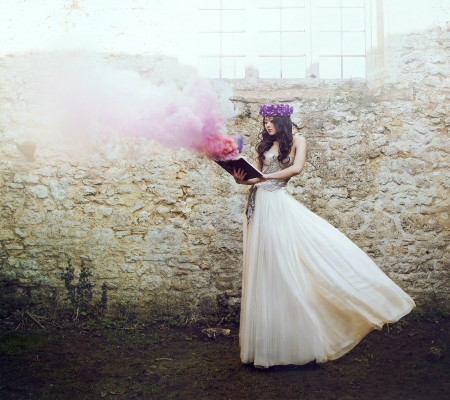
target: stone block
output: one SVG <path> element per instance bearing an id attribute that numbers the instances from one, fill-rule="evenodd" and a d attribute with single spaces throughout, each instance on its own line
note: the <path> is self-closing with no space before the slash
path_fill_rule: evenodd
<path id="1" fill-rule="evenodd" d="M 154 290 L 162 286 L 163 282 L 163 279 L 158 275 L 146 275 L 142 277 L 142 279 L 140 287 L 141 290 Z"/>
<path id="2" fill-rule="evenodd" d="M 160 214 L 164 214 L 163 215 L 168 213 L 172 210 L 169 207 L 165 206 L 161 206 L 163 205 L 156 207 L 156 213 Z"/>
<path id="3" fill-rule="evenodd" d="M 31 175 L 19 173 L 18 173 L 14 175 L 14 177 L 13 181 L 16 183 L 22 184 L 24 183 L 35 184 L 39 183 L 39 177 L 35 175 Z"/>
<path id="4" fill-rule="evenodd" d="M 113 227 L 125 227 L 129 225 L 131 221 L 131 217 L 129 213 L 124 211 L 116 210 L 115 209 L 111 215 L 111 220 L 113 224 Z"/>
<path id="5" fill-rule="evenodd" d="M 20 226 L 34 225 L 41 224 L 46 219 L 46 215 L 44 214 L 38 213 L 28 209 L 25 209 L 16 223 Z"/>
<path id="6" fill-rule="evenodd" d="M 42 185 L 38 185 L 36 186 L 28 187 L 28 191 L 36 195 L 37 198 L 42 199 L 47 198 L 48 196 L 48 188 Z"/>
<path id="7" fill-rule="evenodd" d="M 164 244 L 168 246 L 179 246 L 182 242 L 184 236 L 180 230 L 172 227 L 173 226 L 166 226 L 164 227 L 150 227 L 147 234 L 145 238 L 147 243 L 149 247 L 156 245 Z"/>
<path id="8" fill-rule="evenodd" d="M 144 202 L 139 200 L 139 201 L 134 202 L 130 209 L 131 212 L 133 213 L 138 210 L 143 208 L 144 206 L 145 208 L 145 204 Z"/>
<path id="9" fill-rule="evenodd" d="M 51 177 L 56 175 L 56 168 L 54 168 L 49 166 L 45 166 L 35 171 L 36 174 L 46 177 Z"/>
<path id="10" fill-rule="evenodd" d="M 147 274 L 152 274 L 152 275 L 156 272 L 156 268 L 155 265 L 146 261 L 143 261 L 141 266 L 137 271 L 137 276 L 140 277 L 144 274 L 149 275 Z"/>
<path id="11" fill-rule="evenodd" d="M 54 199 L 58 202 L 62 202 L 68 198 L 70 192 L 68 187 L 68 183 L 66 182 L 60 183 L 59 181 L 55 180 L 50 180 L 49 187 L 50 185 L 50 191 Z"/>
<path id="12" fill-rule="evenodd" d="M 27 237 L 28 236 L 26 232 L 19 229 L 15 229 L 15 234 L 20 237 L 23 238 Z"/>
<path id="13" fill-rule="evenodd" d="M 127 263 L 131 263 L 142 260 L 143 258 L 143 256 L 139 254 L 133 253 L 129 253 L 125 255 L 125 260 Z"/>
<path id="14" fill-rule="evenodd" d="M 95 186 L 100 185 L 104 182 L 102 180 L 98 179 L 85 179 L 87 180 L 83 180 L 83 184 L 87 186 Z"/>
<path id="15" fill-rule="evenodd" d="M 384 146 L 382 147 L 381 148 L 381 153 L 386 154 L 384 155 L 391 156 L 397 154 L 399 150 L 398 149 L 397 147 L 393 146 Z"/>
<path id="16" fill-rule="evenodd" d="M 426 165 L 427 164 L 423 161 L 415 159 L 409 159 L 405 161 L 405 170 L 408 174 L 412 175 L 416 175 L 425 171 Z"/>
<path id="17" fill-rule="evenodd" d="M 94 188 L 90 186 L 83 186 L 82 189 L 83 195 L 87 196 L 94 195 L 97 193 L 97 190 Z"/>
<path id="18" fill-rule="evenodd" d="M 48 199 L 47 199 L 43 202 L 43 206 L 44 210 L 48 211 L 52 211 L 56 209 L 56 205 L 52 200 Z"/>
<path id="19" fill-rule="evenodd" d="M 116 232 L 116 236 L 119 238 L 122 238 L 127 236 L 131 234 L 131 231 L 129 230 L 119 230 Z"/>
<path id="20" fill-rule="evenodd" d="M 62 165 L 57 171 L 57 176 L 61 178 L 73 175 L 73 171 L 71 167 L 67 165 Z"/>
<path id="21" fill-rule="evenodd" d="M 178 267 L 181 270 L 193 271 L 197 271 L 201 269 L 200 268 L 198 265 L 188 264 L 179 264 Z"/>
<path id="22" fill-rule="evenodd" d="M 439 85 L 441 81 L 441 80 L 439 77 L 435 76 L 427 76 L 427 77 L 423 79 L 423 83 L 426 85 L 433 87 L 435 87 Z"/>
<path id="23" fill-rule="evenodd" d="M 6 249 L 11 250 L 22 250 L 25 248 L 20 244 L 15 243 L 13 244 L 6 244 L 5 247 Z"/>
<path id="24" fill-rule="evenodd" d="M 0 227 L 0 241 L 7 240 L 9 240 L 14 239 L 14 233 L 12 230 L 3 228 Z"/>
<path id="25" fill-rule="evenodd" d="M 5 185 L 7 187 L 14 189 L 22 189 L 25 187 L 22 184 L 6 182 Z"/>
<path id="26" fill-rule="evenodd" d="M 119 278 L 119 271 L 120 269 L 115 259 L 106 257 L 107 258 L 97 259 L 95 261 L 95 268 L 92 270 L 96 273 L 99 278 L 104 279 L 112 279 Z M 108 282 L 108 288 L 110 286 Z"/>
<path id="27" fill-rule="evenodd" d="M 129 187 L 125 186 L 120 186 L 117 190 L 118 193 L 121 194 L 127 194 L 132 193 L 132 191 Z"/>
<path id="28" fill-rule="evenodd" d="M 111 229 L 107 228 L 93 228 L 92 231 L 92 235 L 96 238 L 104 240 L 108 240 L 114 237 L 115 236 L 115 232 Z"/>
<path id="29" fill-rule="evenodd" d="M 86 171 L 80 170 L 79 170 L 74 174 L 74 178 L 77 179 L 83 179 L 86 175 Z M 89 185 L 89 183 L 82 182 L 85 184 Z"/>
<path id="30" fill-rule="evenodd" d="M 98 209 L 98 211 L 101 215 L 106 216 L 110 216 L 112 214 L 113 210 L 112 208 L 103 206 L 99 206 Z"/>
<path id="31" fill-rule="evenodd" d="M 126 264 L 122 264 L 121 267 L 120 267 L 123 272 L 130 273 L 134 273 L 135 271 L 135 267 L 134 265 Z"/>
<path id="32" fill-rule="evenodd" d="M 132 181 L 132 174 L 122 169 L 121 169 L 114 167 L 106 171 L 104 175 L 106 180 L 109 182 L 114 183 L 131 183 Z"/>
<path id="33" fill-rule="evenodd" d="M 215 286 L 218 290 L 223 291 L 231 290 L 233 289 L 233 285 L 232 282 L 217 282 L 216 281 Z"/>

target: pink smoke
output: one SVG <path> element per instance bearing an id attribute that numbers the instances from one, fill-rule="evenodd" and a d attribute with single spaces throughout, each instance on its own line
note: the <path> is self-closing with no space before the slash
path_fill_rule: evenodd
<path id="1" fill-rule="evenodd" d="M 67 63 L 55 69 L 42 87 L 41 93 L 46 105 L 45 119 L 58 130 L 65 132 L 72 140 L 91 142 L 98 138 L 107 139 L 110 134 L 121 134 L 126 136 L 156 140 L 164 146 L 174 149 L 184 148 L 203 154 L 214 160 L 226 160 L 238 158 L 242 145 L 222 133 L 226 120 L 219 109 L 217 96 L 207 80 L 192 76 L 181 90 L 174 84 L 164 84 L 157 86 L 142 78 L 137 72 L 121 70 L 108 66 L 71 60 Z"/>

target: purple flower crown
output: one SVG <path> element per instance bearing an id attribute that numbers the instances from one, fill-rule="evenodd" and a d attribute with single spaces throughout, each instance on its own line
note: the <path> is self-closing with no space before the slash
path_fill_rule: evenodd
<path id="1" fill-rule="evenodd" d="M 291 116 L 293 112 L 293 107 L 292 107 L 287 104 L 267 104 L 260 107 L 260 111 L 259 114 L 263 116 Z"/>

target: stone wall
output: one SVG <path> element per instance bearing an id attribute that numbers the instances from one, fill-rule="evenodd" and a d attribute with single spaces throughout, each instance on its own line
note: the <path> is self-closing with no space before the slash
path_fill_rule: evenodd
<path id="1" fill-rule="evenodd" d="M 138 143 L 140 156 L 130 153 L 130 144 L 119 145 L 121 156 L 110 157 L 105 149 L 90 150 L 80 154 L 58 143 L 43 141 L 27 128 L 29 106 L 17 66 L 25 66 L 30 60 L 5 58 L 0 61 L 2 69 L 0 101 L 0 207 L 1 279 L 30 289 L 35 296 L 44 299 L 64 292 L 61 273 L 69 258 L 79 268 L 82 259 L 92 269 L 96 297 L 103 282 L 107 284 L 111 301 L 128 299 L 147 309 L 169 305 L 203 312 L 214 311 L 216 295 L 227 293 L 233 302 L 239 302 L 242 242 L 242 214 L 247 189 L 238 185 L 213 163 L 186 151 L 174 152 L 160 148 L 154 143 Z M 294 107 L 294 130 L 307 138 L 308 160 L 303 173 L 291 180 L 290 187 L 294 197 L 338 228 L 365 250 L 386 273 L 421 304 L 431 301 L 447 302 L 450 298 L 449 214 L 450 162 L 450 33 L 435 27 L 429 31 L 393 38 L 387 44 L 389 49 L 385 85 L 375 88 L 363 80 L 328 81 L 318 80 L 259 80 L 255 78 L 220 83 L 233 87 L 232 101 L 241 114 L 226 123 L 230 134 L 243 133 L 246 140 L 244 153 L 250 159 L 261 125 L 257 109 L 264 102 L 287 102 Z M 30 137 L 36 144 L 34 161 L 26 144 Z M 128 62 L 141 68 L 135 59 Z"/>

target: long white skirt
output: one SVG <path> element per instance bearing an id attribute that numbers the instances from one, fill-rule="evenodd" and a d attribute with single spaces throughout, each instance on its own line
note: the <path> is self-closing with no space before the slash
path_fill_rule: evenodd
<path id="1" fill-rule="evenodd" d="M 250 224 L 244 221 L 244 243 L 243 280 L 240 325 L 241 362 L 268 367 L 273 365 L 304 364 L 314 360 L 320 363 L 338 358 L 350 350 L 371 330 L 380 328 L 386 323 L 393 323 L 411 311 L 416 305 L 409 296 L 379 269 L 369 256 L 338 230 L 297 201 L 284 189 L 271 192 L 259 188 L 256 194 L 255 210 Z"/>

